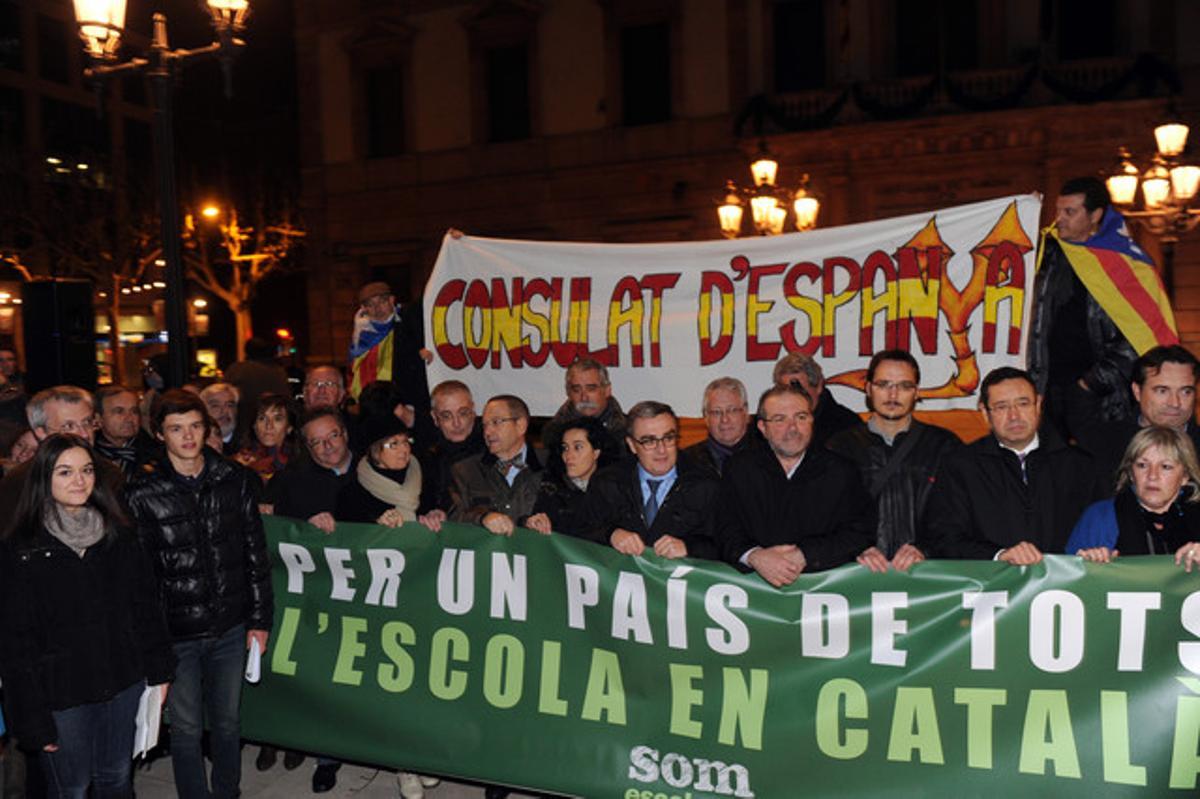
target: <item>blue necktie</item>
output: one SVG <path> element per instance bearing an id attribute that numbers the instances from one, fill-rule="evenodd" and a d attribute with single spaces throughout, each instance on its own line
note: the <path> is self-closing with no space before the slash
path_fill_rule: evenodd
<path id="1" fill-rule="evenodd" d="M 655 480 L 647 479 L 646 483 L 649 489 L 649 496 L 644 507 L 644 515 L 648 527 L 652 525 L 659 509 L 659 502 L 657 496 L 657 490 L 664 480 Z"/>

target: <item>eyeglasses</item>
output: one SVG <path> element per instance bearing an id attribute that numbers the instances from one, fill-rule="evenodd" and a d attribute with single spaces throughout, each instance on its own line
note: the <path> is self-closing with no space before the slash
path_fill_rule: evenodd
<path id="1" fill-rule="evenodd" d="M 319 389 L 339 387 L 341 385 L 339 381 L 333 380 L 318 380 L 306 383 L 306 387 Z"/>
<path id="2" fill-rule="evenodd" d="M 386 441 L 382 444 L 382 448 L 388 450 L 393 450 L 402 447 L 411 447 L 412 442 L 407 438 L 403 438 L 401 439 L 394 439 Z"/>
<path id="3" fill-rule="evenodd" d="M 668 448 L 673 448 L 677 443 L 679 437 L 676 432 L 671 432 L 659 437 L 649 436 L 633 439 L 635 444 L 644 449 L 655 449 L 661 446 Z"/>
<path id="4" fill-rule="evenodd" d="M 334 446 L 345 437 L 344 431 L 336 430 L 325 437 L 320 439 L 314 438 L 307 438 L 306 442 L 310 449 L 317 449 L 320 447 L 329 448 Z"/>
<path id="5" fill-rule="evenodd" d="M 917 384 L 912 381 L 899 381 L 877 380 L 872 382 L 873 387 L 883 392 L 886 392 L 895 389 L 901 392 L 908 392 L 913 391 L 917 388 Z"/>
<path id="6" fill-rule="evenodd" d="M 508 422 L 513 422 L 517 421 L 518 417 L 497 417 L 499 418 L 485 419 L 482 422 L 482 426 L 486 428 L 495 429 Z"/>
<path id="7" fill-rule="evenodd" d="M 791 415 L 778 414 L 767 417 L 762 420 L 767 424 L 779 426 L 791 423 L 800 424 L 811 422 L 812 418 L 812 414 L 806 411 L 802 411 Z"/>
<path id="8" fill-rule="evenodd" d="M 718 419 L 728 417 L 733 417 L 746 414 L 748 409 L 744 406 L 739 407 L 719 408 L 707 409 L 706 414 L 709 418 Z"/>
<path id="9" fill-rule="evenodd" d="M 988 406 L 989 412 L 1000 415 L 1006 414 L 1011 410 L 1015 409 L 1020 412 L 1025 412 L 1033 408 L 1035 403 L 1032 399 L 1026 398 L 1022 398 L 1010 402 L 1008 401 L 999 402 Z"/>
<path id="10" fill-rule="evenodd" d="M 88 431 L 92 431 L 97 427 L 94 418 L 81 421 L 70 420 L 55 429 L 46 426 L 46 430 L 52 434 L 56 433 L 79 434 Z"/>

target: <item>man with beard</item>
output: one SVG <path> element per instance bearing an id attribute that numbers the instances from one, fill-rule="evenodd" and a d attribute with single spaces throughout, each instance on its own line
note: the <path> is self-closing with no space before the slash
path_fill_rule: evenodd
<path id="1" fill-rule="evenodd" d="M 218 427 L 221 444 L 220 454 L 229 455 L 238 449 L 239 443 L 236 438 L 239 396 L 238 389 L 230 383 L 218 382 L 205 387 L 200 391 L 200 396 L 208 410 L 209 415 Z"/>
<path id="2" fill-rule="evenodd" d="M 876 543 L 858 556 L 858 562 L 877 572 L 885 572 L 890 567 L 902 572 L 926 556 L 913 544 L 930 493 L 945 457 L 961 447 L 959 439 L 950 431 L 917 421 L 913 415 L 918 398 L 920 375 L 919 365 L 912 355 L 902 350 L 885 350 L 875 355 L 869 363 L 866 376 L 866 404 L 871 413 L 866 425 L 845 430 L 830 439 L 827 446 L 855 463 L 868 490 L 877 502 Z"/>
<path id="3" fill-rule="evenodd" d="M 988 374 L 981 385 L 979 407 L 992 433 L 946 458 L 928 503 L 925 524 L 918 534 L 917 547 L 928 557 L 958 559 L 994 559 L 1018 566 L 1037 564 L 1045 552 L 1062 553 L 1073 525 L 1090 502 L 1106 494 L 1095 483 L 1092 459 L 1085 453 L 1065 444 L 1050 427 L 1040 430 L 1042 402 L 1027 371 L 1001 366 Z"/>
<path id="4" fill-rule="evenodd" d="M 602 423 L 609 436 L 614 453 L 624 451 L 627 421 L 619 403 L 613 396 L 607 368 L 594 359 L 582 358 L 572 363 L 566 371 L 565 380 L 567 400 L 543 429 L 542 440 L 547 450 L 552 450 L 560 444 L 562 426 L 568 421 L 583 417 L 596 418 Z"/>
<path id="5" fill-rule="evenodd" d="M 802 386 L 790 382 L 764 391 L 758 405 L 758 426 L 769 446 L 753 447 L 732 455 L 724 473 L 716 507 L 717 541 L 724 559 L 747 570 L 753 570 L 774 587 L 792 584 L 803 573 L 830 569 L 853 560 L 872 544 L 875 526 L 874 505 L 853 464 L 829 450 L 813 447 L 813 403 Z"/>

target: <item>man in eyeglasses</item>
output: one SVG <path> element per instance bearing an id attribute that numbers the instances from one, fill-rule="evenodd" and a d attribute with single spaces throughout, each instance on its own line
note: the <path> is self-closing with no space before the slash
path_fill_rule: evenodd
<path id="1" fill-rule="evenodd" d="M 305 411 L 320 407 L 331 407 L 342 410 L 342 404 L 346 395 L 343 376 L 340 370 L 330 365 L 319 365 L 308 368 L 305 378 L 302 395 Z"/>
<path id="2" fill-rule="evenodd" d="M 705 389 L 702 409 L 706 424 L 708 435 L 706 439 L 683 450 L 683 455 L 710 469 L 718 478 L 721 474 L 728 459 L 733 453 L 758 444 L 755 434 L 750 431 L 750 417 L 747 392 L 742 381 L 731 377 L 722 377 L 711 381 Z"/>
<path id="3" fill-rule="evenodd" d="M 436 433 L 433 441 L 420 456 L 423 478 L 421 506 L 449 513 L 453 504 L 451 490 L 453 483 L 451 468 L 465 458 L 483 453 L 485 449 L 482 429 L 469 388 L 459 380 L 448 380 L 436 385 L 431 394 L 431 414 Z"/>
<path id="4" fill-rule="evenodd" d="M 646 400 L 629 409 L 626 442 L 635 459 L 625 460 L 596 475 L 590 488 L 588 506 L 595 519 L 593 538 L 625 554 L 640 555 L 648 548 L 663 558 L 715 558 L 716 552 L 712 539 L 711 514 L 718 483 L 710 472 L 689 458 L 678 459 L 678 420 L 670 405 Z"/>
<path id="5" fill-rule="evenodd" d="M 499 395 L 487 400 L 482 416 L 483 438 L 488 451 L 459 460 L 451 469 L 454 483 L 452 490 L 453 504 L 450 517 L 453 521 L 483 524 L 492 534 L 511 535 L 517 525 L 531 514 L 541 483 L 544 462 L 526 440 L 530 415 L 525 401 L 511 395 Z"/>
<path id="6" fill-rule="evenodd" d="M 717 538 L 724 560 L 747 571 L 752 570 L 776 588 L 791 584 L 803 573 L 831 569 L 853 560 L 873 543 L 875 508 L 853 464 L 837 454 L 812 445 L 814 420 L 812 399 L 802 386 L 792 382 L 771 387 L 761 395 L 758 405 L 758 426 L 768 445 L 733 454 L 723 476 L 717 507 Z"/>
<path id="7" fill-rule="evenodd" d="M 831 438 L 827 447 L 855 463 L 866 487 L 877 503 L 876 543 L 858 556 L 858 562 L 876 572 L 885 572 L 890 568 L 905 572 L 912 564 L 924 560 L 924 554 L 913 544 L 930 493 L 945 457 L 961 447 L 959 439 L 951 431 L 917 421 L 913 415 L 918 399 L 920 372 L 916 359 L 904 350 L 884 350 L 872 357 L 867 369 L 865 393 L 867 406 L 871 413 L 865 425 L 842 431 Z"/>
<path id="8" fill-rule="evenodd" d="M 354 461 L 344 419 L 336 408 L 325 406 L 306 411 L 300 422 L 300 437 L 309 457 L 293 459 L 284 469 L 272 478 L 263 495 L 264 512 L 305 520 L 327 533 L 333 531 L 337 492 L 354 478 Z"/>
<path id="9" fill-rule="evenodd" d="M 992 433 L 947 458 L 929 499 L 925 523 L 916 544 L 928 557 L 962 559 L 993 559 L 1019 566 L 1037 564 L 1045 553 L 1062 553 L 1072 527 L 1088 503 L 1107 494 L 1095 483 L 1092 459 L 1086 453 L 1064 443 L 1049 425 L 1041 428 L 1042 401 L 1028 372 L 1011 367 L 993 369 L 981 383 L 979 407 Z"/>

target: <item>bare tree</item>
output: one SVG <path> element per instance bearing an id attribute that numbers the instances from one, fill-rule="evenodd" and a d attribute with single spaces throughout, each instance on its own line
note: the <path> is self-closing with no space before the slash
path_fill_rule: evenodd
<path id="1" fill-rule="evenodd" d="M 277 219 L 269 220 L 262 202 L 256 205 L 254 226 L 242 226 L 235 209 L 226 210 L 223 219 L 219 210 L 210 224 L 203 213 L 198 221 L 192 212 L 185 216 L 183 233 L 184 259 L 189 277 L 198 285 L 223 301 L 234 313 L 236 324 L 237 356 L 239 360 L 245 357 L 245 343 L 253 334 L 250 306 L 262 281 L 272 274 L 290 269 L 294 262 L 293 256 L 307 233 L 295 223 L 289 211 L 280 214 Z"/>

